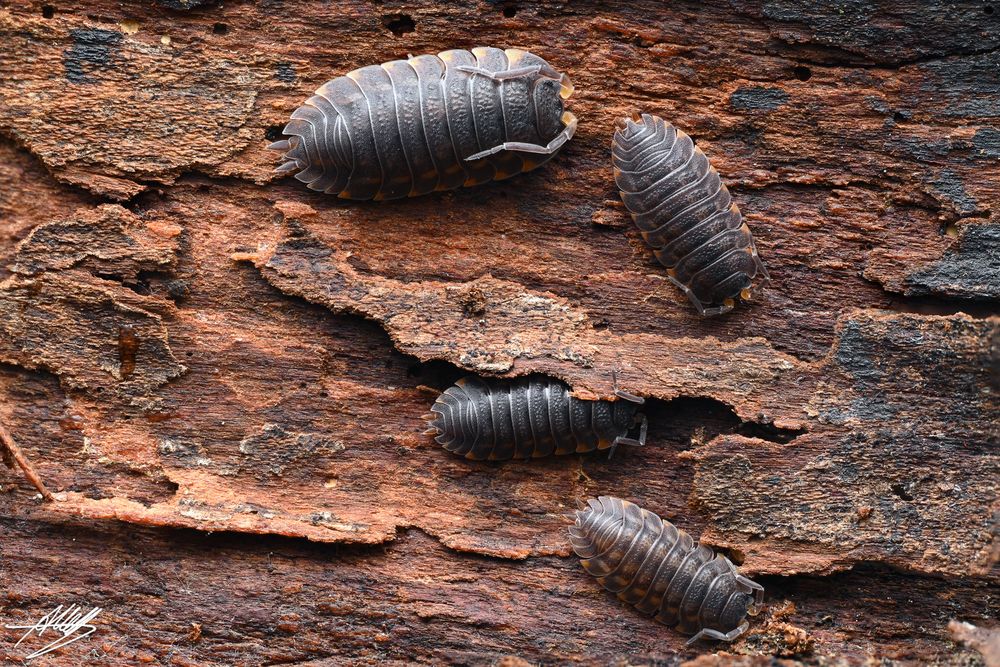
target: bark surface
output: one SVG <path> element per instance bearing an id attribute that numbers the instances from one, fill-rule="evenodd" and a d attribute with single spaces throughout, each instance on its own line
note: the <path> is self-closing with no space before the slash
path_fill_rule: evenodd
<path id="1" fill-rule="evenodd" d="M 43 660 L 47 664 L 316 664 L 398 662 L 748 665 L 885 661 L 996 665 L 998 573 L 1000 215 L 1000 6 L 981 1 L 664 3 L 656 2 L 199 2 L 0 2 L 0 422 L 20 451 L 1 444 L 0 491 L 0 625 L 32 623 L 58 604 L 102 606 L 98 633 Z M 569 74 L 577 90 L 566 105 L 581 120 L 577 135 L 552 162 L 535 172 L 486 186 L 386 203 L 342 201 L 272 174 L 277 157 L 266 149 L 296 107 L 326 80 L 362 65 L 476 45 L 527 48 Z M 720 318 L 701 319 L 642 242 L 613 187 L 609 149 L 615 119 L 637 110 L 660 114 L 695 138 L 731 189 L 773 279 L 759 301 Z M 576 502 L 603 493 L 641 504 L 728 554 L 767 589 L 767 604 L 737 643 L 684 647 L 685 637 L 642 616 L 600 589 L 572 556 L 564 531 Z M 563 379 L 580 398 L 612 398 L 614 385 L 647 398 L 648 446 L 616 453 L 494 463 L 455 458 L 420 432 L 435 394 L 468 373 L 510 377 L 536 373 Z M 14 630 L 0 630 L 0 655 L 15 661 L 27 655 Z M 15 463 L 25 457 L 57 501 L 45 502 Z"/>

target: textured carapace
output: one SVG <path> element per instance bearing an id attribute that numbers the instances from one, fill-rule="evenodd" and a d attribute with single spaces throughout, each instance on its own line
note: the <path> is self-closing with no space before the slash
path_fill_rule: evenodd
<path id="1" fill-rule="evenodd" d="M 471 51 L 453 50 L 360 68 L 328 82 L 293 113 L 282 133 L 291 137 L 268 146 L 283 153 L 285 161 L 275 172 L 296 172 L 295 177 L 310 188 L 350 199 L 394 199 L 503 179 L 535 168 L 548 160 L 575 134 L 576 118 L 563 110 L 563 102 L 574 90 L 568 78 L 539 57 L 519 49 L 476 48 Z"/>
<path id="2" fill-rule="evenodd" d="M 702 315 L 715 315 L 731 311 L 737 299 L 751 299 L 753 279 L 759 275 L 768 280 L 768 275 L 757 252 L 751 232 L 721 179 L 704 154 L 685 133 L 656 116 L 643 114 L 639 119 L 620 119 L 613 139 L 612 152 L 615 179 L 623 201 L 644 238 L 654 250 L 655 257 L 667 268 L 668 279 L 683 290 Z"/>
<path id="3" fill-rule="evenodd" d="M 585 570 L 598 579 L 602 586 L 645 614 L 655 615 L 655 619 L 686 633 L 695 633 L 688 643 L 693 643 L 703 637 L 731 641 L 744 632 L 749 624 L 743 620 L 754 603 L 762 601 L 763 587 L 740 574 L 728 559 L 695 542 L 687 533 L 651 512 L 619 498 L 603 496 L 588 501 L 588 507 L 576 512 L 575 523 L 569 530 L 571 543 Z"/>
<path id="4" fill-rule="evenodd" d="M 625 444 L 642 446 L 645 442 L 647 421 L 638 411 L 643 399 L 615 389 L 620 401 L 588 401 L 572 397 L 568 386 L 556 380 L 545 378 L 528 378 L 488 381 L 472 376 L 460 380 L 441 395 L 424 418 L 431 424 L 427 432 L 449 451 L 476 460 L 524 459 L 558 454 L 583 453 Z M 638 425 L 638 438 L 628 438 L 629 430 Z"/>

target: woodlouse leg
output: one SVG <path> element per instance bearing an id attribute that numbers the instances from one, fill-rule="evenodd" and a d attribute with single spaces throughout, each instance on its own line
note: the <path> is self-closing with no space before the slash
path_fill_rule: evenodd
<path id="1" fill-rule="evenodd" d="M 734 640 L 744 633 L 748 629 L 749 625 L 746 621 L 738 627 L 727 633 L 723 633 L 713 629 L 703 628 L 686 642 L 686 645 L 692 645 L 703 637 L 709 638 L 717 640 L 730 642 Z"/>
<path id="2" fill-rule="evenodd" d="M 629 438 L 625 436 L 619 436 L 613 441 L 609 451 L 609 460 L 611 459 L 618 445 L 641 446 L 645 446 L 645 440 L 647 424 L 646 416 L 640 415 L 642 422 L 639 439 Z"/>
<path id="3" fill-rule="evenodd" d="M 675 286 L 682 290 L 687 297 L 697 309 L 700 315 L 706 315 L 707 311 L 698 298 L 695 296 L 690 288 L 679 281 L 673 276 L 668 274 L 667 277 Z"/>
<path id="4" fill-rule="evenodd" d="M 724 305 L 707 309 L 703 309 L 700 314 L 707 317 L 712 316 L 723 314 L 729 312 L 734 308 L 734 304 L 724 304 Z"/>
<path id="5" fill-rule="evenodd" d="M 506 142 L 485 151 L 479 152 L 464 159 L 468 161 L 477 160 L 505 150 L 542 154 L 550 154 L 555 152 L 573 137 L 578 122 L 575 116 L 567 112 L 563 117 L 567 117 L 567 123 L 563 131 L 545 146 L 520 142 Z"/>
<path id="6" fill-rule="evenodd" d="M 640 432 L 638 440 L 640 446 L 645 446 L 647 434 L 648 426 L 648 419 L 644 414 L 640 414 L 635 417 L 640 422 Z"/>
<path id="7" fill-rule="evenodd" d="M 530 76 L 541 72 L 542 68 L 540 65 L 530 66 L 498 72 L 492 72 L 486 69 L 473 66 L 462 65 L 455 68 L 457 71 L 481 75 L 496 81 L 508 80 L 521 77 Z M 553 78 L 558 78 L 560 74 L 556 73 Z"/>
<path id="8" fill-rule="evenodd" d="M 696 308 L 701 316 L 709 317 L 730 312 L 735 307 L 735 302 L 730 299 L 720 306 L 709 308 L 705 308 L 701 301 L 696 297 L 691 289 L 672 276 L 668 275 L 668 279 L 676 286 L 681 289 Z"/>
<path id="9" fill-rule="evenodd" d="M 755 250 L 752 254 L 753 259 L 756 266 L 759 270 L 763 276 L 766 282 L 770 283 L 771 279 L 760 257 Z"/>
<path id="10" fill-rule="evenodd" d="M 565 86 L 568 82 L 568 77 L 564 74 L 560 73 L 550 66 L 544 66 L 539 64 L 497 72 L 493 72 L 484 68 L 474 66 L 464 65 L 457 66 L 455 69 L 462 72 L 481 75 L 496 81 L 508 80 L 521 77 L 531 76 L 539 73 L 548 78 L 557 79 Z"/>

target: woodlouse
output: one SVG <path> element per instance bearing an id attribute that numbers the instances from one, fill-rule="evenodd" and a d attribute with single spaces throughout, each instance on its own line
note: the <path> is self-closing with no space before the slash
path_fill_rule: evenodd
<path id="1" fill-rule="evenodd" d="M 270 144 L 269 148 L 283 152 L 285 162 L 275 170 L 279 173 L 297 172 L 294 176 L 312 189 L 350 199 L 394 199 L 500 180 L 535 168 L 548 160 L 573 136 L 577 122 L 572 114 L 564 111 L 563 102 L 573 91 L 569 78 L 541 58 L 521 49 L 478 48 L 470 50 L 452 50 L 359 68 L 326 83 L 294 113 L 282 133 L 291 137 Z"/>
<path id="2" fill-rule="evenodd" d="M 571 543 L 585 570 L 598 579 L 602 586 L 643 613 L 653 615 L 656 620 L 686 633 L 695 633 L 687 643 L 691 644 L 703 637 L 731 641 L 743 633 L 749 625 L 743 620 L 754 604 L 762 601 L 764 587 L 742 575 L 727 558 L 694 541 L 689 534 L 651 512 L 620 498 L 603 496 L 588 501 L 588 507 L 576 512 L 574 525 L 569 529 Z"/>
<path id="3" fill-rule="evenodd" d="M 557 454 L 584 453 L 596 450 L 613 449 L 620 444 L 644 446 L 648 420 L 638 410 L 644 399 L 616 389 L 615 393 L 622 401 L 588 401 L 572 397 L 566 384 L 550 378 L 526 378 L 488 381 L 472 376 L 462 379 L 442 393 L 424 418 L 431 424 L 425 434 L 432 435 L 447 450 L 474 460 L 526 459 Z M 634 426 L 639 426 L 638 438 L 627 437 Z"/>
<path id="4" fill-rule="evenodd" d="M 731 311 L 737 299 L 750 300 L 753 280 L 757 275 L 769 277 L 756 249 L 753 237 L 726 187 L 704 154 L 685 133 L 656 116 L 644 114 L 638 119 L 620 119 L 611 145 L 615 180 L 627 209 L 658 260 L 666 267 L 669 279 L 684 292 L 702 315 L 715 315 Z"/>

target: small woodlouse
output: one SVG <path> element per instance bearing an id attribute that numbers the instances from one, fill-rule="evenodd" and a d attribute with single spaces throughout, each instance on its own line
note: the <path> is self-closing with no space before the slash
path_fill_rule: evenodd
<path id="1" fill-rule="evenodd" d="M 462 379 L 441 394 L 424 418 L 431 426 L 424 434 L 431 435 L 447 450 L 474 460 L 528 459 L 556 454 L 583 453 L 625 445 L 645 445 L 647 420 L 638 410 L 644 399 L 616 389 L 615 393 L 622 401 L 582 400 L 571 396 L 569 387 L 555 379 L 523 378 L 512 380 L 486 380 L 471 376 Z M 627 437 L 634 426 L 639 426 L 638 438 Z"/>
<path id="2" fill-rule="evenodd" d="M 721 179 L 704 154 L 685 133 L 656 116 L 644 114 L 638 119 L 620 119 L 611 145 L 615 180 L 627 209 L 658 260 L 666 267 L 669 279 L 684 292 L 702 315 L 718 315 L 732 310 L 737 299 L 750 300 L 753 280 L 758 275 L 770 279 L 758 254 L 751 232 Z"/>
<path id="3" fill-rule="evenodd" d="M 588 501 L 588 506 L 576 512 L 574 525 L 569 529 L 571 543 L 585 570 L 596 578 L 603 587 L 643 613 L 653 615 L 656 620 L 686 633 L 695 633 L 687 643 L 691 644 L 704 637 L 730 642 L 747 630 L 749 624 L 743 620 L 754 604 L 762 602 L 764 587 L 742 575 L 727 558 L 694 541 L 689 534 L 651 512 L 620 498 L 603 496 Z"/>
<path id="4" fill-rule="evenodd" d="M 285 162 L 275 170 L 279 173 L 297 172 L 294 176 L 312 189 L 350 199 L 394 199 L 500 180 L 535 168 L 548 160 L 574 135 L 577 122 L 572 114 L 564 111 L 563 102 L 574 91 L 568 77 L 541 58 L 521 49 L 478 48 L 470 50 L 452 50 L 359 68 L 326 83 L 294 113 L 282 133 L 291 137 L 270 144 L 269 148 L 283 152 Z"/>

